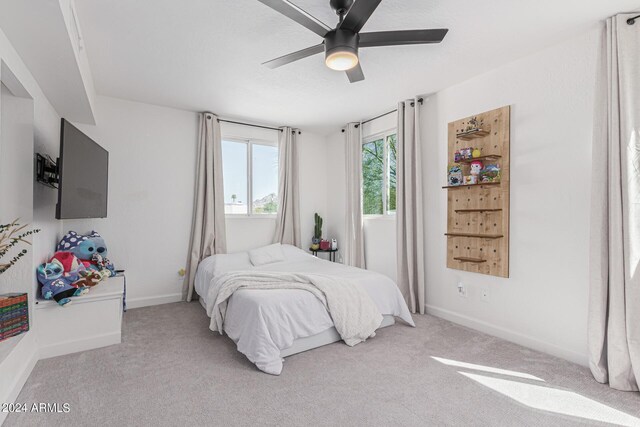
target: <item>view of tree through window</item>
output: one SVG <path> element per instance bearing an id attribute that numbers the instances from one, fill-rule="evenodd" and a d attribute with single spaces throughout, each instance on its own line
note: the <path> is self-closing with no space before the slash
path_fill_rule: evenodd
<path id="1" fill-rule="evenodd" d="M 364 142 L 362 146 L 363 176 L 363 215 L 381 215 L 395 212 L 396 206 L 396 133 L 390 133 L 375 139 Z"/>

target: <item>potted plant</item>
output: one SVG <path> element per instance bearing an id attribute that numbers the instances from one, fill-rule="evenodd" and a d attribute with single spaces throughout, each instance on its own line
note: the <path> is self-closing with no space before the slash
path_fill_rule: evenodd
<path id="1" fill-rule="evenodd" d="M 316 212 L 314 215 L 314 223 L 315 221 L 314 230 L 314 235 L 312 239 L 312 243 L 311 248 L 313 250 L 319 250 L 322 234 L 322 229 L 323 219 Z"/>

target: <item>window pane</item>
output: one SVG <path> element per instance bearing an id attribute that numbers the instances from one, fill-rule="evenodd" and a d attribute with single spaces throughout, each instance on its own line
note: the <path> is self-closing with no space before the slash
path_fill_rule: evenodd
<path id="1" fill-rule="evenodd" d="M 385 174 L 384 167 L 384 140 L 381 139 L 363 144 L 363 214 L 368 215 L 379 214 L 383 214 L 383 198 Z"/>
<path id="2" fill-rule="evenodd" d="M 276 214 L 278 206 L 278 147 L 255 144 L 252 147 L 252 156 L 253 178 L 252 186 L 253 194 L 253 214 Z"/>
<path id="3" fill-rule="evenodd" d="M 392 213 L 396 211 L 396 164 L 397 160 L 396 143 L 396 134 L 387 136 L 388 158 L 388 177 L 387 186 L 388 190 L 387 197 L 387 212 Z"/>
<path id="4" fill-rule="evenodd" d="M 247 193 L 247 156 L 248 146 L 246 143 L 222 140 L 223 166 L 224 191 L 225 209 L 225 214 L 248 214 Z"/>

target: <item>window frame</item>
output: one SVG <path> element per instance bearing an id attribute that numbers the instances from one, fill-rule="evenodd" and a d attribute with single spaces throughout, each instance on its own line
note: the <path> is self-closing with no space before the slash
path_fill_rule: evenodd
<path id="1" fill-rule="evenodd" d="M 279 145 L 277 141 L 273 141 L 257 138 L 250 138 L 234 136 L 223 136 L 220 140 L 237 143 L 244 143 L 247 147 L 247 214 L 235 213 L 225 213 L 225 217 L 237 219 L 240 218 L 247 218 L 256 219 L 260 218 L 267 219 L 275 219 L 280 208 L 280 205 L 275 214 L 257 214 L 253 213 L 253 146 L 258 145 L 275 147 L 278 151 L 278 160 L 279 158 Z M 278 171 L 278 186 L 279 184 L 279 170 Z M 223 160 L 223 169 L 224 167 L 224 158 Z M 280 166 L 278 165 L 278 170 Z"/>
<path id="2" fill-rule="evenodd" d="M 390 178 L 389 149 L 388 138 L 393 135 L 396 135 L 396 145 L 397 143 L 397 128 L 391 128 L 362 138 L 361 147 L 369 143 L 382 139 L 383 141 L 383 154 L 384 158 L 383 165 L 384 175 L 382 196 L 383 194 L 383 214 L 364 214 L 364 205 L 361 206 L 363 218 L 366 219 L 395 219 L 396 215 L 396 211 L 389 211 L 387 202 L 390 190 Z M 362 183 L 361 188 L 361 192 L 364 193 L 364 184 Z M 364 201 L 364 195 L 363 193 L 362 202 Z M 364 172 L 362 172 L 361 180 L 362 179 Z M 396 169 L 397 167 L 397 159 L 396 157 Z M 362 156 L 362 148 L 361 150 L 361 158 Z"/>

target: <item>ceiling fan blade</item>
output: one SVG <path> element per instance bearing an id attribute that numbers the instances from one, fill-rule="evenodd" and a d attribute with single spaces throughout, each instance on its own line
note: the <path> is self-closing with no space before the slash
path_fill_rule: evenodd
<path id="1" fill-rule="evenodd" d="M 361 81 L 365 79 L 362 68 L 361 67 L 359 62 L 355 67 L 351 69 L 346 71 L 346 73 L 349 79 L 350 83 L 353 83 Z"/>
<path id="2" fill-rule="evenodd" d="M 286 16 L 301 25 L 322 37 L 324 37 L 332 29 L 325 24 L 287 0 L 257 0 L 269 7 Z"/>
<path id="3" fill-rule="evenodd" d="M 355 1 L 347 13 L 344 19 L 339 26 L 340 29 L 346 29 L 358 33 L 363 27 L 373 13 L 381 2 L 383 0 L 355 0 Z"/>
<path id="4" fill-rule="evenodd" d="M 295 52 L 291 53 L 275 59 L 266 62 L 262 64 L 267 67 L 273 69 L 304 58 L 323 52 L 324 52 L 324 44 L 323 43 Z"/>
<path id="5" fill-rule="evenodd" d="M 420 44 L 439 43 L 443 40 L 449 29 L 428 29 L 424 30 L 389 31 L 380 32 L 360 33 L 359 47 L 371 47 L 382 46 L 403 45 Z"/>

